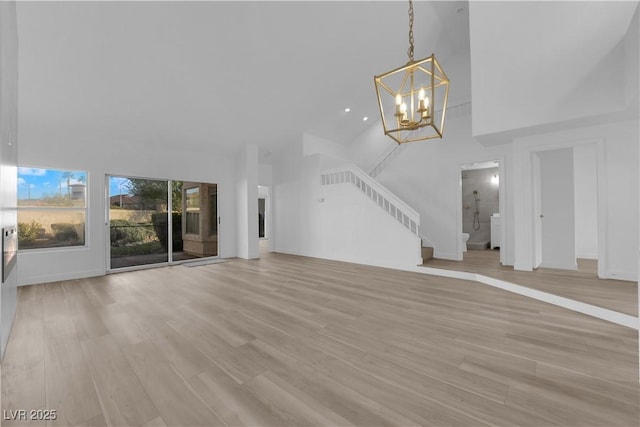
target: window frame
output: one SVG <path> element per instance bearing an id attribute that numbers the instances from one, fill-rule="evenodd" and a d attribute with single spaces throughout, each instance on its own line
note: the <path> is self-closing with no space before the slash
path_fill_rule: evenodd
<path id="1" fill-rule="evenodd" d="M 54 251 L 58 252 L 67 251 L 86 250 L 89 246 L 89 232 L 90 212 L 89 208 L 90 202 L 90 174 L 88 170 L 64 168 L 32 166 L 33 165 L 18 165 L 17 170 L 18 170 L 17 177 L 19 174 L 19 170 L 23 168 L 30 169 L 38 169 L 59 172 L 73 172 L 82 173 L 86 176 L 85 185 L 84 207 L 76 206 L 21 206 L 18 199 L 16 206 L 16 214 L 18 219 L 21 211 L 26 212 L 61 212 L 65 211 L 70 212 L 82 212 L 84 216 L 83 233 L 84 238 L 82 244 L 69 245 L 51 246 L 28 248 L 21 247 L 18 241 L 18 253 L 22 253 L 27 252 L 32 253 Z M 16 183 L 16 190 L 18 194 L 20 184 Z"/>

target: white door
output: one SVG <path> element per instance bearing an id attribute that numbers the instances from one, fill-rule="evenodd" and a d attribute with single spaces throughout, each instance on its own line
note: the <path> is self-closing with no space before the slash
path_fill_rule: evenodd
<path id="1" fill-rule="evenodd" d="M 537 154 L 539 161 L 539 192 L 540 196 L 539 205 L 539 213 L 534 220 L 534 231 L 535 223 L 539 222 L 540 245 L 534 252 L 536 258 L 538 250 L 540 251 L 540 266 L 552 268 L 571 269 L 577 269 L 576 258 L 575 215 L 573 157 L 573 148 L 544 151 Z M 535 204 L 535 191 L 534 193 L 534 206 Z"/>
<path id="2" fill-rule="evenodd" d="M 543 215 L 541 206 L 540 171 L 540 158 L 538 153 L 532 153 L 532 161 L 533 205 L 532 203 L 533 209 L 533 252 L 534 256 L 533 261 L 533 269 L 538 268 L 542 262 L 542 237 L 541 232 L 542 224 L 541 224 Z"/>

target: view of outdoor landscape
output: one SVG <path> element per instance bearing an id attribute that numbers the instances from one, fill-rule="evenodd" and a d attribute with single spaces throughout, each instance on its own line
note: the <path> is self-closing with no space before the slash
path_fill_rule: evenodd
<path id="1" fill-rule="evenodd" d="M 110 269 L 190 259 L 217 255 L 217 186 L 213 184 L 193 183 L 125 177 L 109 176 L 110 258 Z M 200 214 L 203 210 L 214 218 L 215 228 L 209 226 L 210 222 L 201 228 Z M 214 197 L 203 207 L 200 200 L 200 188 L 207 188 Z M 171 190 L 171 206 L 169 210 L 169 186 Z M 201 236 L 203 231 L 210 232 L 205 236 Z M 169 221 L 169 211 L 171 212 L 171 221 Z M 183 211 L 186 215 L 183 221 Z"/>
<path id="2" fill-rule="evenodd" d="M 85 242 L 86 205 L 87 195 L 87 173 L 80 171 L 68 171 L 20 167 L 18 171 L 18 249 L 35 249 L 68 246 L 83 246 Z"/>
<path id="3" fill-rule="evenodd" d="M 110 269 L 190 259 L 217 255 L 217 185 L 213 184 L 113 176 L 108 176 L 108 185 Z M 87 172 L 20 167 L 18 173 L 18 249 L 23 250 L 78 246 L 84 246 L 86 242 L 87 194 Z"/>

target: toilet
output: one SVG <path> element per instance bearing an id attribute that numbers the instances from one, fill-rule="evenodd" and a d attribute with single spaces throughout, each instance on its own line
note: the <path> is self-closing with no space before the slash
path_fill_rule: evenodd
<path id="1" fill-rule="evenodd" d="M 467 250 L 467 242 L 470 236 L 469 233 L 462 233 L 462 244 L 463 252 L 466 252 Z"/>

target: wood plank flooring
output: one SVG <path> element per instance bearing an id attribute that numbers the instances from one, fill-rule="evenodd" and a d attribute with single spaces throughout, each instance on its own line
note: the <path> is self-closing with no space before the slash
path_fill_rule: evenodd
<path id="1" fill-rule="evenodd" d="M 616 280 L 605 280 L 597 278 L 597 261 L 578 259 L 578 270 L 568 270 L 539 268 L 531 272 L 514 271 L 513 267 L 500 265 L 499 250 L 491 250 L 477 251 L 471 250 L 464 253 L 464 261 L 454 261 L 439 259 L 428 260 L 422 265 L 429 267 L 477 273 L 575 300 L 638 317 L 638 287 L 636 282 Z"/>
<path id="2" fill-rule="evenodd" d="M 59 418 L 48 422 L 4 420 L 2 425 L 105 426 L 487 426 L 637 426 L 639 421 L 638 346 L 637 331 L 476 283 L 352 264 L 270 253 L 255 261 L 238 260 L 197 267 L 174 266 L 20 288 L 17 316 L 2 368 L 2 409 L 56 409 Z"/>

